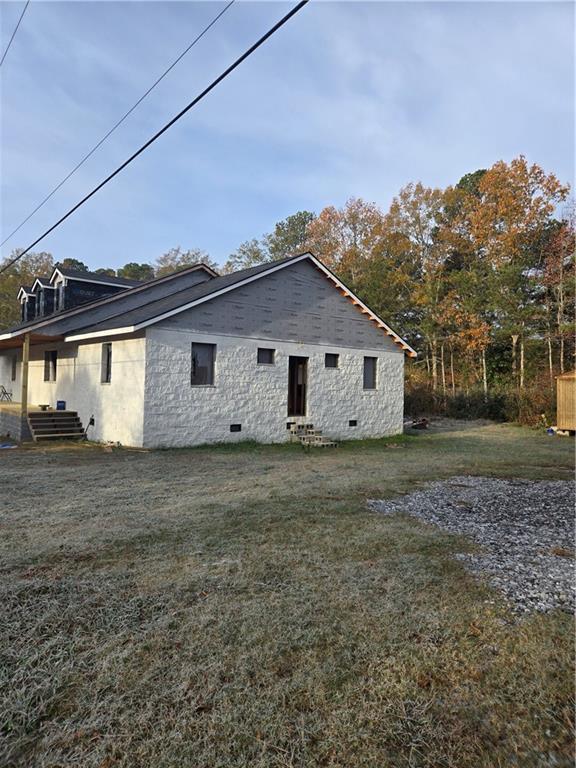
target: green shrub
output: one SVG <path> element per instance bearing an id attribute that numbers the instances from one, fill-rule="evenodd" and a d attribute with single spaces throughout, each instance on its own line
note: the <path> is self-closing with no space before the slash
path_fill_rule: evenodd
<path id="1" fill-rule="evenodd" d="M 440 393 L 434 393 L 430 388 L 423 386 L 409 386 L 405 395 L 405 416 L 412 418 L 423 416 L 446 416 L 459 419 L 472 419 L 483 418 L 498 421 L 514 422 L 531 426 L 540 426 L 555 423 L 555 393 L 547 386 L 535 386 L 521 390 L 515 390 L 503 388 L 491 390 L 486 397 L 481 389 L 475 389 L 468 392 L 447 393 L 445 397 Z"/>
<path id="2" fill-rule="evenodd" d="M 455 418 L 467 419 L 482 418 L 490 419 L 498 421 L 507 421 L 506 397 L 502 393 L 490 394 L 486 397 L 483 392 L 477 390 L 466 394 L 461 392 L 449 397 L 446 402 L 446 415 Z"/>
<path id="3" fill-rule="evenodd" d="M 555 392 L 548 387 L 531 387 L 533 388 L 511 392 L 508 396 L 508 405 L 507 420 L 530 426 L 541 426 L 545 423 L 549 425 L 556 423 L 556 401 Z"/>

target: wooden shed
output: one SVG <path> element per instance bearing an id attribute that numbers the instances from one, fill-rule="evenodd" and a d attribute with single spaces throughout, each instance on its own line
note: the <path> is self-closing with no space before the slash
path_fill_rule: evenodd
<path id="1" fill-rule="evenodd" d="M 557 377 L 557 428 L 561 430 L 576 431 L 576 370 L 562 374 Z"/>

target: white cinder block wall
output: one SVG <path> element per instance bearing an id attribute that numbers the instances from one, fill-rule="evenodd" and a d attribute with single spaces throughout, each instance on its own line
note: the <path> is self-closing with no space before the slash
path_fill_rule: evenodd
<path id="1" fill-rule="evenodd" d="M 174 447 L 207 443 L 253 439 L 262 442 L 282 442 L 287 440 L 288 359 L 290 355 L 308 357 L 307 415 L 305 421 L 322 430 L 326 436 L 341 439 L 376 437 L 401 433 L 403 426 L 403 377 L 404 357 L 401 351 L 341 348 L 321 345 L 207 334 L 154 326 L 146 331 L 146 363 L 144 413 L 144 447 Z M 190 386 L 192 341 L 217 344 L 214 386 Z M 363 356 L 378 357 L 377 390 L 363 390 Z M 276 348 L 275 365 L 257 365 L 257 347 Z M 339 368 L 325 369 L 324 354 L 339 353 Z M 242 432 L 230 432 L 230 424 L 242 424 Z M 348 420 L 357 420 L 357 427 L 349 427 Z"/>
<path id="2" fill-rule="evenodd" d="M 49 404 L 55 409 L 57 400 L 65 400 L 67 409 L 77 411 L 85 428 L 88 424 L 89 418 L 94 415 L 95 425 L 88 430 L 88 438 L 97 441 L 114 441 L 129 446 L 141 446 L 143 441 L 143 415 L 145 356 L 146 341 L 143 336 L 139 338 L 114 339 L 102 340 L 112 342 L 112 375 L 110 383 L 101 383 L 101 368 L 102 342 L 73 344 L 52 344 L 32 346 L 30 352 L 28 401 L 30 405 Z M 20 348 L 17 352 L 17 374 L 15 382 L 10 380 L 12 351 L 0 354 L 0 382 L 13 391 L 13 402 L 20 402 L 22 352 Z M 56 349 L 58 353 L 56 382 L 44 382 L 44 351 Z"/>

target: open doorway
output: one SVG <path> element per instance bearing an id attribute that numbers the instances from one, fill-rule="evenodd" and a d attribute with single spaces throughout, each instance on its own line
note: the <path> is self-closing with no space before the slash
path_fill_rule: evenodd
<path id="1" fill-rule="evenodd" d="M 306 416 L 307 365 L 309 358 L 303 357 L 289 356 L 289 363 L 288 388 L 288 416 Z"/>

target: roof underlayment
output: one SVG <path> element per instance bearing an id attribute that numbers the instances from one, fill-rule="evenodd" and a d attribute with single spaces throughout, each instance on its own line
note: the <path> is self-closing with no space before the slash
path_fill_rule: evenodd
<path id="1" fill-rule="evenodd" d="M 58 337 L 68 341 L 77 341 L 104 336 L 113 336 L 133 333 L 222 295 L 299 261 L 309 260 L 334 286 L 347 299 L 370 321 L 374 323 L 410 357 L 416 357 L 416 352 L 311 253 L 305 253 L 281 260 L 260 265 L 226 275 L 218 276 L 209 268 L 204 265 L 196 265 L 189 269 L 137 285 L 106 298 L 88 303 L 76 308 L 16 326 L 0 335 L 0 347 L 14 346 L 14 341 L 28 332 L 35 332 L 45 337 Z M 188 285 L 191 274 L 200 269 L 206 270 L 208 278 Z"/>

